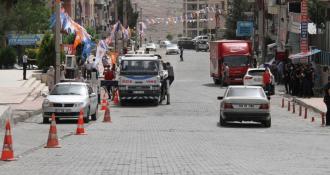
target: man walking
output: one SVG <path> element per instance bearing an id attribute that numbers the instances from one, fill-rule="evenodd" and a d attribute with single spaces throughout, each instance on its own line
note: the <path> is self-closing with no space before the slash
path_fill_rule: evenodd
<path id="1" fill-rule="evenodd" d="M 28 57 L 25 53 L 23 56 L 23 61 L 22 59 L 23 65 L 23 80 L 27 80 L 26 77 L 26 72 L 28 61 Z"/>
<path id="2" fill-rule="evenodd" d="M 181 45 L 180 50 L 180 61 L 183 61 L 183 47 Z"/>

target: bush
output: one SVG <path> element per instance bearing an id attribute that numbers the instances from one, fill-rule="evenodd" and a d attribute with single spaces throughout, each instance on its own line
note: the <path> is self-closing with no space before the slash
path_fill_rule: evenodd
<path id="1" fill-rule="evenodd" d="M 7 68 L 12 68 L 14 64 L 15 64 L 17 60 L 16 59 L 17 55 L 14 49 L 9 47 L 6 48 L 2 49 L 1 48 L 0 55 L 0 63 L 1 67 L 3 66 Z"/>
<path id="2" fill-rule="evenodd" d="M 44 37 L 41 43 L 37 56 L 37 60 L 38 66 L 39 68 L 44 70 L 48 69 L 48 67 L 52 65 L 53 67 L 55 64 L 55 59 L 56 55 L 55 50 L 55 43 L 54 38 L 51 34 L 47 33 Z"/>
<path id="3" fill-rule="evenodd" d="M 28 58 L 31 59 L 37 59 L 38 51 L 38 49 L 28 49 L 26 50 Z"/>

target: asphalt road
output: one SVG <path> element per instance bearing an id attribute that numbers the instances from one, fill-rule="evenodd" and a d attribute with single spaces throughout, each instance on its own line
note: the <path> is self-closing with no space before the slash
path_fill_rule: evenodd
<path id="1" fill-rule="evenodd" d="M 111 104 L 111 115 L 113 123 L 102 123 L 103 112 L 99 113 L 99 119 L 95 122 L 91 122 L 85 126 L 88 135 L 82 136 L 72 135 L 76 128 L 75 122 L 61 122 L 57 126 L 62 148 L 56 149 L 47 149 L 43 148 L 48 136 L 49 125 L 42 124 L 41 116 L 36 116 L 15 126 L 13 131 L 15 155 L 19 160 L 12 162 L 0 162 L 0 174 L 23 174 L 27 175 L 44 174 L 91 174 L 95 175 L 136 174 L 142 175 L 149 174 L 199 174 L 206 175 L 210 174 L 219 175 L 249 174 L 256 175 L 280 174 L 319 175 L 330 174 L 330 129 L 320 127 L 318 123 L 312 123 L 280 107 L 281 97 L 277 95 L 273 96 L 271 102 L 272 128 L 265 128 L 259 123 L 235 123 L 225 127 L 219 127 L 217 123 L 219 119 L 219 102 L 216 97 L 223 94 L 225 89 L 214 85 L 209 75 L 209 66 L 208 53 L 185 50 L 184 55 L 184 62 L 179 62 L 179 55 L 171 55 L 164 58 L 173 64 L 175 71 L 175 79 L 171 91 L 171 105 L 148 106 L 138 105 L 121 107 Z M 3 138 L 3 130 L 0 137 Z"/>

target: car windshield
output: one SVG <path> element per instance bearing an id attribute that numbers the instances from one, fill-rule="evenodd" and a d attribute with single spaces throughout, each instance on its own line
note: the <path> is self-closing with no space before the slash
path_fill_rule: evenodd
<path id="1" fill-rule="evenodd" d="M 86 95 L 87 93 L 87 89 L 84 85 L 68 84 L 63 84 L 59 85 L 56 85 L 54 89 L 51 91 L 50 95 Z"/>
<path id="2" fill-rule="evenodd" d="M 121 66 L 122 67 L 121 72 L 123 74 L 150 74 L 154 75 L 158 74 L 159 68 L 159 62 L 154 60 L 124 60 L 126 61 L 122 61 Z"/>
<path id="3" fill-rule="evenodd" d="M 225 56 L 224 59 L 224 63 L 225 63 L 229 64 L 227 65 L 232 67 L 239 66 L 245 66 L 247 65 L 249 60 L 247 56 Z"/>
<path id="4" fill-rule="evenodd" d="M 250 70 L 248 73 L 249 75 L 254 76 L 262 76 L 265 71 L 266 70 Z"/>
<path id="5" fill-rule="evenodd" d="M 242 88 L 229 88 L 227 95 L 227 97 L 265 97 L 265 93 L 264 95 L 262 88 L 248 88 L 244 87 Z"/>
<path id="6" fill-rule="evenodd" d="M 173 48 L 177 47 L 178 46 L 174 44 L 170 44 L 166 47 Z"/>

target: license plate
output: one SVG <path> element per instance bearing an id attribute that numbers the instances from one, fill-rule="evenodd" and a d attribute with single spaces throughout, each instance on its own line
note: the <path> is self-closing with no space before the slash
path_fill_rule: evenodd
<path id="1" fill-rule="evenodd" d="M 71 110 L 69 109 L 55 109 L 55 112 L 71 112 Z"/>
<path id="2" fill-rule="evenodd" d="M 134 94 L 144 94 L 144 91 L 133 91 Z"/>
<path id="3" fill-rule="evenodd" d="M 239 108 L 252 108 L 256 107 L 252 104 L 239 104 L 239 106 L 238 104 Z"/>

